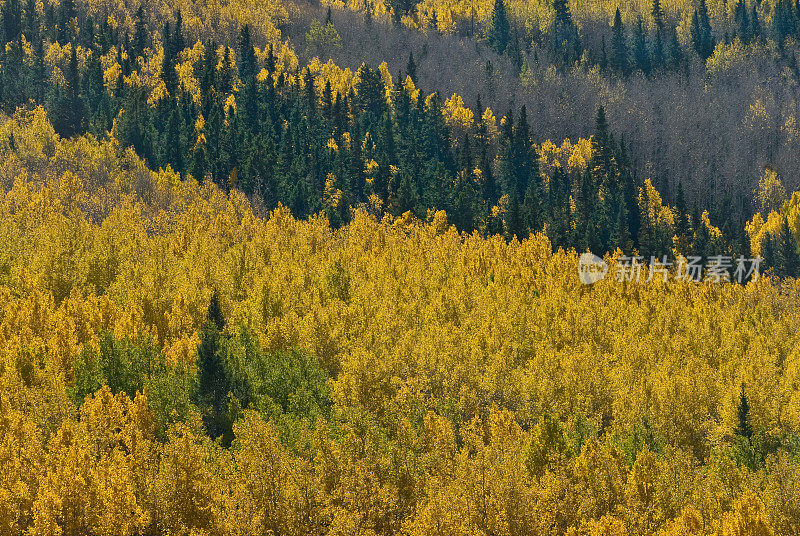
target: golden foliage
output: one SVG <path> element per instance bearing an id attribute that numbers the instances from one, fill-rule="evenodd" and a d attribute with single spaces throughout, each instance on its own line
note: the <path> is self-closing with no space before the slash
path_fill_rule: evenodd
<path id="1" fill-rule="evenodd" d="M 0 146 L 0 385 L 0 533 L 83 535 L 158 534 L 509 534 L 750 535 L 795 534 L 798 528 L 798 468 L 793 453 L 769 452 L 758 471 L 738 463 L 732 452 L 739 386 L 746 382 L 753 427 L 771 438 L 800 431 L 800 304 L 796 280 L 774 284 L 768 276 L 745 286 L 727 283 L 618 284 L 611 277 L 587 288 L 577 280 L 575 251 L 554 251 L 543 234 L 520 240 L 460 234 L 440 211 L 421 222 L 410 215 L 380 221 L 358 210 L 348 225 L 334 231 L 323 214 L 300 222 L 281 206 L 267 218 L 257 217 L 244 195 L 178 177 L 172 170 L 149 171 L 132 152 L 90 137 L 58 138 L 39 109 L 19 114 L 0 125 L 0 141 L 13 133 L 16 147 Z M 212 289 L 218 290 L 229 336 L 246 326 L 265 353 L 297 346 L 309 352 L 329 376 L 334 416 L 291 429 L 246 410 L 234 425 L 234 443 L 228 450 L 208 439 L 195 413 L 158 435 L 150 391 L 124 394 L 104 385 L 77 406 L 68 394 L 76 387 L 76 358 L 99 345 L 101 331 L 134 343 L 154 342 L 170 371 L 193 367 Z M 655 236 L 672 232 L 673 215 L 648 182 L 639 194 L 645 224 Z M 585 144 L 542 145 L 542 161 L 580 171 Z M 330 215 L 338 205 L 337 177 L 325 181 Z M 791 225 L 796 229 L 796 201 L 788 202 Z"/>

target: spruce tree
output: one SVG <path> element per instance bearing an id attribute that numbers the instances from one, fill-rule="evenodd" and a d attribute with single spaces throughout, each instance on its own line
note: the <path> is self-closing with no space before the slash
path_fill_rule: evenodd
<path id="1" fill-rule="evenodd" d="M 71 41 L 73 37 L 73 27 L 74 21 L 77 17 L 77 13 L 74 0 L 62 0 L 59 6 L 58 28 L 57 39 L 58 43 L 63 45 Z"/>
<path id="2" fill-rule="evenodd" d="M 612 29 L 612 49 L 613 59 L 612 64 L 615 70 L 624 76 L 628 74 L 629 70 L 629 65 L 627 41 L 624 27 L 619 9 L 617 7 L 615 14 Z"/>
<path id="3" fill-rule="evenodd" d="M 219 306 L 218 297 L 215 289 L 208 309 L 206 321 L 201 332 L 200 341 L 197 352 L 197 403 L 203 413 L 203 422 L 207 432 L 212 439 L 222 438 L 224 444 L 229 444 L 232 434 L 232 426 L 228 414 L 228 394 L 231 384 L 226 368 L 222 339 L 220 331 L 224 323 Z"/>
<path id="4" fill-rule="evenodd" d="M 649 52 L 647 48 L 646 38 L 643 26 L 643 22 L 641 17 L 639 17 L 634 32 L 634 41 L 633 55 L 637 68 L 645 74 L 649 74 L 651 68 L 651 64 Z"/>
<path id="5" fill-rule="evenodd" d="M 797 31 L 797 16 L 792 0 L 778 0 L 774 8 L 772 23 L 773 34 L 778 45 L 782 47 L 786 38 L 795 35 Z"/>
<path id="6" fill-rule="evenodd" d="M 751 12 L 750 19 L 751 29 L 750 33 L 751 39 L 757 39 L 762 36 L 763 30 L 760 21 L 756 4 L 759 2 L 753 2 L 751 8 Z"/>
<path id="7" fill-rule="evenodd" d="M 616 161 L 614 154 L 615 150 L 612 142 L 606 117 L 604 108 L 601 104 L 597 111 L 595 119 L 595 130 L 591 140 L 592 144 L 592 150 L 590 159 L 587 170 L 592 178 L 593 186 L 598 187 L 604 185 L 608 186 L 612 191 L 616 191 L 618 186 L 618 171 Z"/>
<path id="8" fill-rule="evenodd" d="M 108 108 L 105 102 L 108 97 L 105 89 L 102 66 L 100 60 L 98 51 L 91 51 L 88 56 L 86 70 L 82 82 L 82 90 L 94 133 L 100 135 L 104 134 L 108 127 L 102 114 L 108 112 Z"/>
<path id="9" fill-rule="evenodd" d="M 752 29 L 748 12 L 745 0 L 738 0 L 734 12 L 734 19 L 736 26 L 736 33 L 742 42 L 742 43 L 747 44 L 751 41 L 752 35 Z"/>
<path id="10" fill-rule="evenodd" d="M 499 54 L 503 54 L 509 45 L 510 35 L 510 26 L 507 17 L 505 6 L 503 0 L 495 0 L 489 32 L 489 42 L 491 47 Z"/>
<path id="11" fill-rule="evenodd" d="M 570 196 L 571 190 L 568 177 L 559 165 L 554 170 L 550 178 L 547 196 L 546 209 L 542 210 L 548 230 L 548 235 L 552 242 L 554 248 L 568 246 L 568 236 L 570 229 L 569 223 L 570 211 Z"/>
<path id="12" fill-rule="evenodd" d="M 236 99 L 240 102 L 237 108 L 237 112 L 241 113 L 242 119 L 246 126 L 250 126 L 256 122 L 258 118 L 258 84 L 257 80 L 258 66 L 255 50 L 251 41 L 249 26 L 245 25 L 241 31 L 239 42 L 239 77 L 242 83 L 240 93 L 241 97 Z"/>
<path id="13" fill-rule="evenodd" d="M 752 437 L 753 433 L 752 427 L 750 421 L 750 407 L 748 398 L 745 391 L 745 384 L 742 382 L 737 412 L 738 421 L 735 430 L 736 435 L 743 437 L 748 439 Z"/>
<path id="14" fill-rule="evenodd" d="M 2 36 L 0 36 L 0 44 L 4 49 L 6 44 L 17 40 L 22 32 L 22 10 L 19 0 L 7 0 L 3 5 L 0 14 L 2 21 Z"/>
<path id="15" fill-rule="evenodd" d="M 706 0 L 700 0 L 698 9 L 694 10 L 690 29 L 692 40 L 695 50 L 702 60 L 706 60 L 714 53 L 715 43 L 710 23 Z"/>
<path id="16" fill-rule="evenodd" d="M 41 38 L 40 33 L 40 23 L 38 13 L 36 7 L 36 0 L 27 0 L 25 11 L 25 16 L 24 31 L 29 42 L 34 43 Z"/>
<path id="17" fill-rule="evenodd" d="M 169 118 L 165 135 L 163 148 L 164 152 L 163 161 L 164 165 L 169 164 L 177 173 L 184 173 L 184 143 L 182 137 L 184 126 L 180 112 L 177 106 L 173 105 Z"/>
<path id="18" fill-rule="evenodd" d="M 478 193 L 475 187 L 474 170 L 469 136 L 465 134 L 459 148 L 459 168 L 454 185 L 450 192 L 449 204 L 453 222 L 459 230 L 465 231 L 474 230 L 476 214 L 478 207 Z"/>
<path id="19" fill-rule="evenodd" d="M 45 95 L 46 69 L 45 60 L 44 42 L 41 36 L 33 42 L 33 64 L 30 75 L 31 89 L 32 95 L 36 102 L 40 103 L 44 103 Z"/>
<path id="20" fill-rule="evenodd" d="M 85 109 L 80 90 L 81 86 L 76 47 L 72 47 L 70 58 L 65 74 L 65 86 L 55 88 L 56 96 L 53 103 L 53 127 L 65 138 L 82 132 L 84 127 L 84 119 Z"/>
<path id="21" fill-rule="evenodd" d="M 164 27 L 163 36 L 163 46 L 164 52 L 162 62 L 162 70 L 161 75 L 168 93 L 173 97 L 177 88 L 177 74 L 175 70 L 177 54 L 173 47 L 174 42 L 171 36 L 171 30 L 170 23 L 166 22 Z"/>
<path id="22" fill-rule="evenodd" d="M 417 75 L 417 67 L 413 55 L 413 51 L 409 52 L 409 57 L 406 68 L 406 73 L 408 77 L 410 77 L 414 84 L 418 84 Z M 398 83 L 402 84 L 403 80 L 398 80 Z"/>
<path id="23" fill-rule="evenodd" d="M 675 223 L 675 232 L 678 242 L 676 246 L 677 251 L 685 256 L 690 256 L 691 237 L 692 233 L 687 208 L 682 181 L 679 181 L 676 194 L 675 203 L 675 210 L 676 214 Z"/>
<path id="24" fill-rule="evenodd" d="M 552 31 L 552 45 L 553 53 L 566 64 L 570 62 L 578 59 L 581 53 L 581 47 L 576 25 L 573 20 L 566 0 L 553 0 L 552 6 L 555 12 L 555 18 Z"/>
<path id="25" fill-rule="evenodd" d="M 665 53 L 664 48 L 665 32 L 664 13 L 659 0 L 653 0 L 652 4 L 651 15 L 653 17 L 654 27 L 652 42 L 652 66 L 657 69 L 663 66 L 665 62 Z"/>
<path id="26" fill-rule="evenodd" d="M 418 188 L 416 183 L 410 173 L 402 169 L 399 173 L 398 185 L 396 191 L 396 206 L 398 215 L 409 211 L 413 213 L 418 213 L 418 207 L 420 200 Z"/>
<path id="27" fill-rule="evenodd" d="M 614 249 L 618 248 L 623 252 L 628 253 L 632 252 L 634 246 L 630 232 L 628 219 L 628 210 L 624 202 L 617 202 L 617 215 L 610 239 L 610 249 Z"/>
<path id="28" fill-rule="evenodd" d="M 133 59 L 144 55 L 144 51 L 148 44 L 148 35 L 145 21 L 144 10 L 141 5 L 137 10 L 135 15 L 134 24 Z"/>
<path id="29" fill-rule="evenodd" d="M 677 29 L 673 27 L 670 33 L 669 48 L 669 63 L 671 68 L 678 69 L 682 66 L 685 66 L 685 58 L 682 47 L 678 38 Z"/>
<path id="30" fill-rule="evenodd" d="M 251 39 L 249 25 L 244 25 L 240 31 L 239 44 L 239 75 L 242 80 L 246 80 L 257 75 L 257 61 L 254 48 Z"/>
<path id="31" fill-rule="evenodd" d="M 566 0 L 553 0 L 552 6 L 555 12 L 556 16 L 556 21 L 562 24 L 569 25 L 573 24 L 570 10 Z"/>
<path id="32" fill-rule="evenodd" d="M 608 67 L 608 59 L 606 47 L 606 38 L 603 34 L 601 42 L 601 53 L 599 62 L 599 66 L 602 71 L 605 71 Z"/>
<path id="33" fill-rule="evenodd" d="M 226 323 L 221 307 L 218 290 L 214 287 L 207 311 L 206 318 L 207 322 L 213 322 L 218 331 L 222 331 L 225 327 Z"/>
<path id="34" fill-rule="evenodd" d="M 652 0 L 651 13 L 652 18 L 653 16 L 654 25 L 657 32 L 661 33 L 665 30 L 664 16 L 664 12 L 659 0 Z"/>
<path id="35" fill-rule="evenodd" d="M 173 33 L 173 40 L 172 49 L 174 54 L 179 54 L 185 47 L 185 42 L 183 34 L 182 17 L 181 11 L 179 9 L 175 14 L 175 27 Z"/>
<path id="36" fill-rule="evenodd" d="M 3 97 L 2 103 L 9 113 L 13 113 L 17 106 L 22 105 L 25 101 L 30 88 L 25 86 L 25 76 L 27 69 L 25 62 L 25 54 L 22 35 L 20 32 L 14 40 L 6 44 L 0 56 L 0 82 L 4 87 L 0 89 L 0 93 Z"/>

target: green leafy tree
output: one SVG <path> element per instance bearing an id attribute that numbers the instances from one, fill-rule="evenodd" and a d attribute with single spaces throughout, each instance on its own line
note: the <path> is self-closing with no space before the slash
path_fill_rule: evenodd
<path id="1" fill-rule="evenodd" d="M 316 55 L 326 59 L 328 55 L 334 51 L 342 48 L 342 41 L 340 35 L 331 22 L 323 24 L 316 20 L 313 20 L 306 35 L 306 53 L 310 56 Z"/>

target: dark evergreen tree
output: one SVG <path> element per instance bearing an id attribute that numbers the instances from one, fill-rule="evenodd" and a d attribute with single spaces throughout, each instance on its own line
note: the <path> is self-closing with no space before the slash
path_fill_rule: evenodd
<path id="1" fill-rule="evenodd" d="M 750 421 L 750 407 L 748 398 L 745 391 L 745 384 L 742 382 L 741 387 L 739 401 L 737 408 L 737 415 L 738 421 L 735 430 L 735 434 L 748 439 L 752 438 L 753 430 Z"/>
<path id="2" fill-rule="evenodd" d="M 177 74 L 175 70 L 177 54 L 174 48 L 174 41 L 171 36 L 171 30 L 170 23 L 166 21 L 163 32 L 163 45 L 164 53 L 162 61 L 162 70 L 161 75 L 168 93 L 173 97 L 177 88 Z"/>
<path id="3" fill-rule="evenodd" d="M 752 39 L 757 39 L 763 35 L 763 31 L 759 17 L 756 4 L 759 2 L 753 2 L 751 6 L 751 13 L 750 18 L 751 28 L 751 32 L 750 34 Z"/>
<path id="4" fill-rule="evenodd" d="M 676 219 L 675 222 L 675 235 L 677 238 L 676 250 L 681 254 L 688 256 L 692 254 L 691 249 L 691 242 L 693 233 L 689 216 L 687 212 L 687 207 L 682 182 L 678 182 L 675 204 Z"/>
<path id="5" fill-rule="evenodd" d="M 750 18 L 745 0 L 738 0 L 734 10 L 734 19 L 736 26 L 736 34 L 744 44 L 748 44 L 752 38 L 752 28 Z"/>
<path id="6" fill-rule="evenodd" d="M 13 113 L 17 107 L 25 102 L 30 88 L 25 86 L 27 68 L 25 64 L 25 55 L 22 34 L 18 34 L 14 40 L 6 44 L 0 56 L 0 87 L 0 96 L 3 100 L 2 105 L 9 113 Z"/>
<path id="7" fill-rule="evenodd" d="M 133 58 L 139 57 L 144 55 L 144 51 L 148 44 L 148 35 L 145 18 L 144 8 L 140 5 L 136 12 L 134 20 L 134 29 L 133 50 Z"/>
<path id="8" fill-rule="evenodd" d="M 29 42 L 33 43 L 35 48 L 35 43 L 41 38 L 40 31 L 40 21 L 36 6 L 36 0 L 27 0 L 25 9 L 24 28 L 24 32 Z"/>
<path id="9" fill-rule="evenodd" d="M 227 95 L 231 93 L 233 89 L 234 69 L 234 65 L 235 63 L 233 50 L 229 47 L 224 47 L 221 64 L 220 63 L 217 74 L 217 84 L 214 88 L 222 95 Z"/>
<path id="10" fill-rule="evenodd" d="M 623 75 L 627 75 L 629 71 L 629 56 L 627 43 L 627 39 L 619 8 L 616 9 L 612 29 L 612 42 L 611 42 L 613 58 L 612 59 L 612 65 L 617 72 Z"/>
<path id="11" fill-rule="evenodd" d="M 772 22 L 772 29 L 775 40 L 780 47 L 784 46 L 784 42 L 787 37 L 796 35 L 797 31 L 797 15 L 794 4 L 791 0 L 778 0 L 774 8 Z"/>
<path id="12" fill-rule="evenodd" d="M 569 240 L 570 230 L 570 199 L 571 189 L 568 177 L 560 166 L 555 168 L 549 181 L 546 208 L 543 212 L 547 226 L 548 236 L 555 248 L 562 247 L 566 248 L 571 245 Z"/>
<path id="13" fill-rule="evenodd" d="M 147 91 L 143 88 L 127 88 L 123 91 L 117 91 L 120 96 L 122 110 L 117 119 L 117 133 L 122 144 L 132 146 L 138 154 L 150 164 L 155 166 L 156 160 L 154 156 L 154 145 L 157 141 L 157 136 L 151 113 L 151 108 L 147 101 Z"/>
<path id="14" fill-rule="evenodd" d="M 58 42 L 63 45 L 71 41 L 74 35 L 74 25 L 76 24 L 77 16 L 77 12 L 74 0 L 63 0 L 59 5 L 58 27 L 57 38 Z"/>
<path id="15" fill-rule="evenodd" d="M 601 51 L 599 63 L 600 69 L 604 72 L 608 67 L 608 57 L 606 47 L 606 39 L 604 34 L 601 41 Z"/>
<path id="16" fill-rule="evenodd" d="M 174 54 L 178 54 L 186 47 L 185 42 L 183 34 L 182 17 L 180 9 L 175 14 L 175 27 L 173 33 L 173 37 L 172 50 Z"/>
<path id="17" fill-rule="evenodd" d="M 452 216 L 452 222 L 459 230 L 466 231 L 474 229 L 479 209 L 478 192 L 476 188 L 470 142 L 468 136 L 464 136 L 459 149 L 459 171 L 456 176 L 455 184 L 450 193 L 449 205 Z"/>
<path id="18" fill-rule="evenodd" d="M 164 166 L 169 165 L 180 174 L 185 171 L 184 157 L 185 151 L 184 147 L 185 143 L 182 136 L 185 129 L 181 114 L 177 106 L 173 106 L 169 118 L 162 147 L 164 154 L 162 161 Z"/>
<path id="19" fill-rule="evenodd" d="M 239 43 L 239 76 L 242 83 L 237 111 L 241 114 L 243 123 L 246 125 L 254 124 L 258 119 L 259 112 L 258 105 L 259 101 L 257 76 L 258 72 L 258 64 L 254 48 L 251 41 L 249 27 L 245 25 L 241 32 Z"/>
<path id="20" fill-rule="evenodd" d="M 626 253 L 632 253 L 634 246 L 629 227 L 629 219 L 627 205 L 623 202 L 617 202 L 617 216 L 609 241 L 609 245 L 611 249 L 619 249 Z"/>
<path id="21" fill-rule="evenodd" d="M 246 80 L 257 75 L 257 61 L 254 48 L 251 41 L 249 25 L 244 25 L 241 30 L 239 41 L 239 75 L 242 80 Z"/>
<path id="22" fill-rule="evenodd" d="M 231 383 L 225 361 L 223 338 L 220 332 L 224 321 L 219 310 L 217 295 L 215 290 L 207 315 L 207 319 L 201 332 L 200 342 L 197 355 L 197 373 L 198 385 L 196 401 L 202 412 L 204 426 L 211 439 L 222 438 L 223 445 L 229 445 L 232 438 L 232 421 L 229 416 L 228 405 L 228 394 L 231 388 Z"/>
<path id="23" fill-rule="evenodd" d="M 651 67 L 651 62 L 646 40 L 642 18 L 639 17 L 634 31 L 633 42 L 633 57 L 637 68 L 646 74 L 649 74 Z"/>
<path id="24" fill-rule="evenodd" d="M 670 33 L 669 50 L 669 63 L 671 68 L 678 69 L 685 65 L 686 62 L 682 47 L 678 38 L 677 29 L 673 27 Z"/>
<path id="25" fill-rule="evenodd" d="M 657 33 L 663 33 L 665 29 L 664 14 L 663 8 L 661 7 L 660 0 L 652 0 L 651 11 L 651 15 L 653 19 L 654 25 Z"/>
<path id="26" fill-rule="evenodd" d="M 509 45 L 510 35 L 510 27 L 507 16 L 505 6 L 503 0 L 495 0 L 488 37 L 490 45 L 498 54 L 504 53 Z"/>
<path id="27" fill-rule="evenodd" d="M 663 67 L 666 59 L 665 54 L 665 45 L 666 31 L 664 19 L 664 13 L 659 0 L 653 0 L 652 4 L 651 13 L 654 25 L 652 40 L 652 63 L 653 67 L 658 68 Z"/>
<path id="28" fill-rule="evenodd" d="M 93 50 L 97 49 L 99 44 L 98 42 L 93 18 L 91 16 L 87 16 L 82 27 L 79 32 L 77 42 L 81 46 L 88 49 Z"/>
<path id="29" fill-rule="evenodd" d="M 206 322 L 212 322 L 217 330 L 221 331 L 225 328 L 226 322 L 222 310 L 218 291 L 214 287 L 207 311 L 206 318 Z"/>
<path id="30" fill-rule="evenodd" d="M 414 84 L 418 84 L 417 73 L 417 67 L 413 55 L 413 51 L 409 52 L 409 57 L 406 68 L 406 73 L 408 77 L 410 77 Z M 402 79 L 397 82 L 402 83 Z"/>
<path id="31" fill-rule="evenodd" d="M 110 119 L 111 112 L 109 98 L 105 89 L 102 66 L 100 61 L 99 52 L 93 51 L 88 55 L 86 70 L 82 82 L 82 92 L 84 97 L 89 118 L 91 130 L 97 135 L 102 136 L 105 132 L 111 128 Z"/>
<path id="32" fill-rule="evenodd" d="M 693 13 L 690 31 L 694 48 L 698 55 L 705 61 L 713 54 L 715 46 L 715 41 L 710 23 L 706 0 L 699 0 L 699 8 Z"/>
<path id="33" fill-rule="evenodd" d="M 30 74 L 30 85 L 31 95 L 37 103 L 44 103 L 45 97 L 45 93 L 46 71 L 44 45 L 43 39 L 40 37 L 33 42 L 33 63 Z"/>
<path id="34" fill-rule="evenodd" d="M 564 63 L 568 63 L 576 60 L 580 57 L 581 51 L 581 47 L 576 25 L 573 20 L 566 0 L 553 0 L 552 6 L 555 12 L 555 18 L 552 33 L 552 43 L 551 47 L 557 59 L 559 59 Z"/>
<path id="35" fill-rule="evenodd" d="M 53 126 L 62 136 L 69 137 L 83 132 L 85 127 L 84 120 L 85 109 L 80 90 L 81 84 L 76 49 L 72 46 L 70 58 L 65 73 L 65 84 L 55 88 L 52 109 Z"/>
<path id="36" fill-rule="evenodd" d="M 619 185 L 618 169 L 615 154 L 615 148 L 611 138 L 605 113 L 604 106 L 600 106 L 597 111 L 595 122 L 595 130 L 591 140 L 592 144 L 592 152 L 587 170 L 592 178 L 592 184 L 597 187 L 604 185 L 608 186 L 611 190 L 616 191 Z"/>
<path id="37" fill-rule="evenodd" d="M 50 2 L 46 2 L 44 6 L 44 33 L 46 37 L 52 41 L 57 41 L 59 21 L 56 11 L 54 3 Z"/>
<path id="38" fill-rule="evenodd" d="M 398 215 L 410 211 L 418 215 L 421 215 L 419 210 L 420 198 L 418 187 L 413 177 L 405 170 L 399 171 L 398 185 L 396 191 L 396 202 L 395 200 L 396 212 Z"/>
<path id="39" fill-rule="evenodd" d="M 0 11 L 0 16 L 2 19 L 2 35 L 0 38 L 0 44 L 4 49 L 6 44 L 18 40 L 23 31 L 22 22 L 22 10 L 19 0 L 7 0 L 3 5 Z"/>
<path id="40" fill-rule="evenodd" d="M 639 185 L 628 161 L 624 138 L 620 141 L 620 148 L 618 154 L 618 168 L 621 176 L 620 181 L 623 190 L 622 193 L 620 203 L 624 205 L 627 216 L 627 229 L 622 234 L 623 238 L 627 236 L 630 240 L 633 247 L 639 247 L 639 236 L 641 224 L 641 216 L 638 204 Z"/>

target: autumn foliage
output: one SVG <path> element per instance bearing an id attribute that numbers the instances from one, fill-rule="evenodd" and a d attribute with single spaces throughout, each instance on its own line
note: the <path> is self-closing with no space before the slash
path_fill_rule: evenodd
<path id="1" fill-rule="evenodd" d="M 89 136 L 59 139 L 39 108 L 0 125 L 0 464 L 0 533 L 40 535 L 404 534 L 737 535 L 796 534 L 800 528 L 800 376 L 798 283 L 766 277 L 746 285 L 678 282 L 619 283 L 610 278 L 587 288 L 577 280 L 575 251 L 554 250 L 545 234 L 519 241 L 457 232 L 441 211 L 422 221 L 409 215 L 381 220 L 357 210 L 349 224 L 333 231 L 323 215 L 297 221 L 284 207 L 260 218 L 241 193 L 147 169 L 131 150 Z"/>

